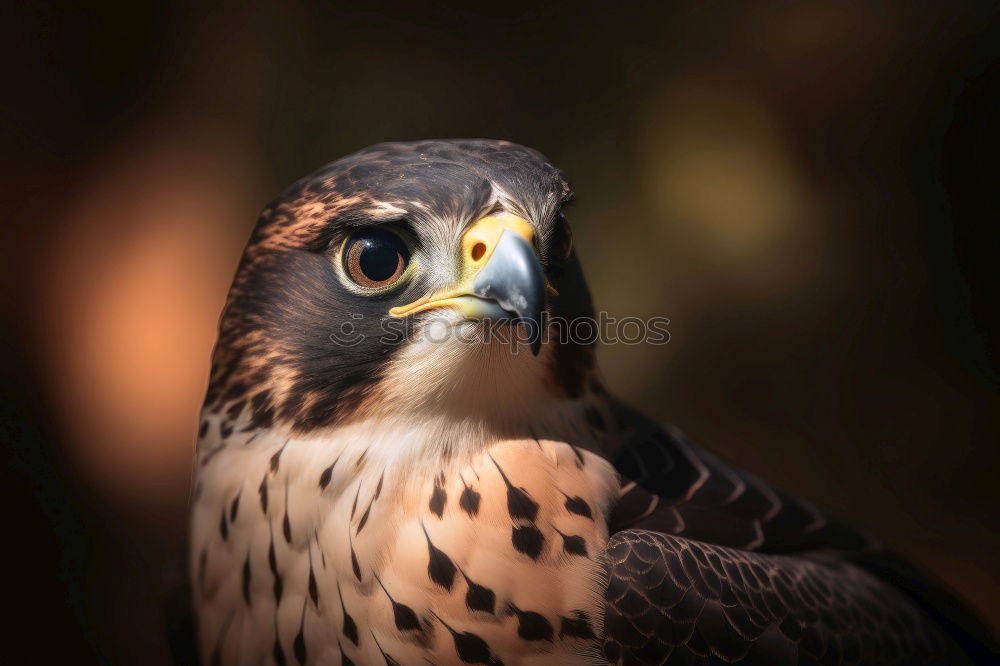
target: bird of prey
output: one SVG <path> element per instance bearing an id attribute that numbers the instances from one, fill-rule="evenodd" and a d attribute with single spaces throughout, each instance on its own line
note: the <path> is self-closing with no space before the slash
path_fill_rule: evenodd
<path id="1" fill-rule="evenodd" d="M 340 159 L 293 184 L 262 211 L 240 262 L 221 320 L 200 427 L 192 504 L 190 566 L 200 657 L 205 664 L 775 664 L 964 664 L 991 661 L 997 653 L 988 632 L 944 590 L 859 531 L 700 448 L 675 429 L 635 413 L 608 393 L 596 366 L 594 341 L 554 331 L 556 324 L 595 317 L 564 212 L 573 194 L 562 172 L 537 151 L 501 140 L 443 140 L 380 144 Z"/>

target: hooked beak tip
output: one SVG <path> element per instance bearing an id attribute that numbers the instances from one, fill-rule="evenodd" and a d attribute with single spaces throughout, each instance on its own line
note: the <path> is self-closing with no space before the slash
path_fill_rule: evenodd
<path id="1" fill-rule="evenodd" d="M 486 241 L 473 243 L 479 236 L 469 238 L 471 264 L 476 270 L 474 275 L 458 287 L 426 296 L 408 305 L 390 309 L 390 315 L 398 317 L 408 316 L 427 309 L 446 306 L 456 307 L 469 319 L 511 319 L 524 325 L 528 344 L 534 356 L 540 354 L 542 321 L 547 296 L 555 291 L 545 278 L 540 261 L 531 242 L 530 234 L 526 236 L 517 226 L 512 227 L 497 226 L 494 220 L 483 227 L 490 234 L 480 234 L 491 244 L 487 251 L 477 256 L 475 251 L 478 244 L 486 245 Z"/>

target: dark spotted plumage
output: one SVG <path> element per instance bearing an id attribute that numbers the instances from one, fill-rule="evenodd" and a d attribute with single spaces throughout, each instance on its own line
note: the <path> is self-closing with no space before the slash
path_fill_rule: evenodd
<path id="1" fill-rule="evenodd" d="M 282 521 L 282 530 L 286 543 L 292 543 L 292 538 L 291 523 L 289 515 L 288 496 L 288 487 L 286 487 L 284 513 Z"/>
<path id="2" fill-rule="evenodd" d="M 279 468 L 281 455 L 284 451 L 287 444 L 287 440 L 280 448 L 278 448 L 271 458 L 270 461 L 270 470 L 271 474 L 275 474 Z"/>
<path id="3" fill-rule="evenodd" d="M 512 528 L 511 534 L 511 538 L 513 546 L 517 551 L 524 554 L 533 559 L 537 559 L 540 555 L 545 541 L 544 536 L 538 528 L 534 525 L 520 525 Z"/>
<path id="4" fill-rule="evenodd" d="M 306 604 L 304 601 L 298 631 L 293 641 L 293 652 L 300 666 L 305 666 L 307 659 L 307 653 L 304 630 L 306 608 Z"/>
<path id="5" fill-rule="evenodd" d="M 270 536 L 270 540 L 268 550 L 268 563 L 273 579 L 273 584 L 272 591 L 276 606 L 280 605 L 283 593 L 283 575 L 279 572 L 274 542 L 273 530 Z"/>
<path id="6" fill-rule="evenodd" d="M 538 503 L 532 500 L 524 489 L 515 486 L 511 483 L 503 469 L 494 460 L 493 462 L 500 474 L 507 489 L 507 503 L 508 511 L 512 520 L 522 519 L 528 521 L 534 521 L 537 515 L 538 509 Z"/>
<path id="7" fill-rule="evenodd" d="M 276 631 L 273 647 L 273 656 L 277 666 L 285 666 L 286 660 L 284 650 L 281 643 L 280 636 L 278 636 Z"/>
<path id="8" fill-rule="evenodd" d="M 453 584 L 456 568 L 451 559 L 442 551 L 435 546 L 427 533 L 426 527 L 424 527 L 424 532 L 427 542 L 429 555 L 428 574 L 431 580 L 438 585 L 449 591 Z"/>
<path id="9" fill-rule="evenodd" d="M 350 555 L 351 561 L 352 571 L 359 582 L 362 580 L 360 565 L 353 543 L 353 539 L 349 534 Z"/>
<path id="10" fill-rule="evenodd" d="M 457 654 L 464 663 L 477 664 L 486 664 L 490 666 L 502 666 L 502 662 L 494 656 L 487 642 L 480 637 L 470 632 L 460 632 L 455 629 L 438 617 L 439 622 L 447 629 L 452 636 Z"/>
<path id="11" fill-rule="evenodd" d="M 305 664 L 339 657 L 342 664 L 448 662 L 495 665 L 510 662 L 602 654 L 610 663 L 703 666 L 718 664 L 955 664 L 996 662 L 994 641 L 980 624 L 937 585 L 855 529 L 700 448 L 672 428 L 663 428 L 619 405 L 597 378 L 592 341 L 549 341 L 530 372 L 498 374 L 525 365 L 489 357 L 489 382 L 464 384 L 447 398 L 421 388 L 423 376 L 438 373 L 437 392 L 457 379 L 435 357 L 431 373 L 405 353 L 421 317 L 390 318 L 388 312 L 451 286 L 448 263 L 465 256 L 460 241 L 487 216 L 519 216 L 530 229 L 521 257 L 547 280 L 545 312 L 567 321 L 595 315 L 562 209 L 573 195 L 561 172 L 536 151 L 505 142 L 461 140 L 381 144 L 334 162 L 287 188 L 263 210 L 240 262 L 221 322 L 199 434 L 191 553 L 202 620 L 204 661 Z M 372 226 L 395 232 L 433 265 L 382 291 L 366 293 L 343 279 L 340 248 Z M 341 322 L 352 322 L 359 342 L 345 346 L 331 334 Z M 488 389 L 496 379 L 500 394 L 463 403 L 468 387 Z M 387 320 L 399 325 L 394 343 L 384 341 Z M 473 363 L 455 364 L 464 377 L 475 376 Z M 455 461 L 479 457 L 471 472 Z M 240 497 L 256 488 L 259 504 Z M 464 441 L 480 431 L 485 442 Z M 515 456 L 502 448 L 524 446 Z"/>
<path id="12" fill-rule="evenodd" d="M 593 516 L 589 506 L 582 498 L 576 496 L 572 497 L 566 496 L 566 500 L 564 505 L 567 511 L 593 520 Z"/>
<path id="13" fill-rule="evenodd" d="M 319 486 L 321 490 L 325 490 L 329 484 L 332 478 L 332 474 L 338 460 L 335 460 L 330 466 L 324 469 L 320 476 L 319 481 Z"/>
<path id="14" fill-rule="evenodd" d="M 447 495 L 443 487 L 439 484 L 435 482 L 431 497 L 428 504 L 430 511 L 439 517 L 442 517 L 447 500 Z"/>
<path id="15" fill-rule="evenodd" d="M 551 642 L 553 639 L 553 628 L 550 622 L 541 614 L 533 611 L 523 610 L 512 604 L 508 605 L 509 610 L 517 616 L 518 622 L 518 626 L 517 633 L 522 639 L 530 641 L 547 641 Z"/>
<path id="16" fill-rule="evenodd" d="M 357 626 L 353 618 L 348 611 L 344 602 L 343 595 L 338 581 L 337 587 L 343 619 L 341 629 L 342 634 L 356 646 L 359 644 L 359 636 Z"/>
<path id="17" fill-rule="evenodd" d="M 229 420 L 235 420 L 241 413 L 246 403 L 246 400 L 241 399 L 233 402 L 229 405 L 225 412 L 226 415 Z"/>
<path id="18" fill-rule="evenodd" d="M 471 517 L 475 517 L 478 513 L 481 500 L 481 494 L 471 487 L 465 486 L 460 496 L 459 503 L 461 508 Z"/>
<path id="19" fill-rule="evenodd" d="M 309 570 L 307 587 L 310 599 L 313 601 L 314 606 L 318 607 L 319 603 L 319 592 L 312 560 L 311 547 L 309 553 Z"/>
<path id="20" fill-rule="evenodd" d="M 567 637 L 585 639 L 592 639 L 596 638 L 589 619 L 584 611 L 576 611 L 572 617 L 560 617 L 560 625 L 559 638 Z"/>
<path id="21" fill-rule="evenodd" d="M 376 498 L 377 497 L 373 495 L 360 519 L 357 527 L 356 534 L 360 534 L 366 525 L 370 515 L 372 507 Z"/>
<path id="22" fill-rule="evenodd" d="M 238 514 L 238 511 L 241 494 L 237 494 L 230 505 L 229 522 L 235 522 Z"/>
<path id="23" fill-rule="evenodd" d="M 258 488 L 258 493 L 262 512 L 267 516 L 268 508 L 268 490 L 267 477 L 265 476 L 262 480 Z"/>
<path id="24" fill-rule="evenodd" d="M 243 598 L 248 607 L 251 603 L 250 596 L 250 586 L 252 574 L 251 562 L 250 557 L 250 553 L 248 552 L 242 569 L 241 580 L 241 587 Z"/>
<path id="25" fill-rule="evenodd" d="M 481 611 L 493 614 L 495 609 L 496 597 L 495 593 L 490 589 L 473 581 L 463 571 L 462 574 L 467 584 L 468 589 L 465 598 L 466 605 L 470 610 L 477 611 Z"/>
<path id="26" fill-rule="evenodd" d="M 392 606 L 395 626 L 400 631 L 419 631 L 421 627 L 419 619 L 417 615 L 412 608 L 394 599 L 385 586 L 380 578 L 376 576 L 376 580 L 390 602 Z"/>
<path id="27" fill-rule="evenodd" d="M 354 499 L 352 505 L 350 516 L 350 520 L 353 521 L 355 516 L 358 504 L 358 500 L 360 495 L 361 485 L 360 487 L 360 483 L 355 493 Z"/>
<path id="28" fill-rule="evenodd" d="M 225 448 L 225 444 L 221 444 L 206 452 L 202 457 L 200 462 L 200 466 L 203 467 L 207 466 L 212 460 L 215 456 Z"/>
<path id="29" fill-rule="evenodd" d="M 584 557 L 588 556 L 585 539 L 581 536 L 568 534 L 563 533 L 557 529 L 557 533 L 562 537 L 563 543 L 563 549 L 565 553 Z"/>

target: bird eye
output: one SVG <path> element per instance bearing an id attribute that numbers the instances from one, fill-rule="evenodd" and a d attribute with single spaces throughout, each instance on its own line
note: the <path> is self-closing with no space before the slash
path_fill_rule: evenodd
<path id="1" fill-rule="evenodd" d="M 394 233 L 380 229 L 369 229 L 355 233 L 349 238 L 345 246 L 344 261 L 346 270 L 351 279 L 362 287 L 375 288 L 389 286 L 399 279 L 403 273 L 409 260 L 409 252 L 405 243 Z"/>

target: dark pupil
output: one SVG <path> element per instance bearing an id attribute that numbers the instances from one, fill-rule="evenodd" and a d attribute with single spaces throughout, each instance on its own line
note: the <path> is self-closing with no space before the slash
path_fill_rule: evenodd
<path id="1" fill-rule="evenodd" d="M 399 254 L 395 244 L 388 239 L 376 236 L 360 240 L 364 245 L 359 258 L 359 265 L 364 275 L 374 282 L 385 281 L 392 277 L 395 273 L 399 263 Z"/>

